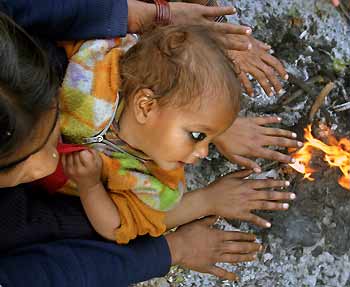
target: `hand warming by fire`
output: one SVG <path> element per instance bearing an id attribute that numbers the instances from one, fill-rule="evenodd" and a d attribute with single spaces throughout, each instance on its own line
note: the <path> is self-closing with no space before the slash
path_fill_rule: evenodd
<path id="1" fill-rule="evenodd" d="M 312 135 L 312 129 L 310 124 L 303 130 L 305 131 L 304 136 L 306 141 L 303 147 L 295 152 L 294 151 L 293 157 L 297 162 L 288 165 L 300 173 L 304 174 L 304 178 L 313 181 L 312 175 L 316 170 L 310 166 L 313 154 L 317 149 L 324 153 L 324 160 L 332 167 L 338 167 L 343 174 L 338 180 L 338 183 L 344 188 L 350 190 L 350 140 L 346 138 L 342 138 L 338 140 L 331 134 L 329 128 L 323 126 L 323 129 L 327 137 L 327 144 L 316 138 Z"/>

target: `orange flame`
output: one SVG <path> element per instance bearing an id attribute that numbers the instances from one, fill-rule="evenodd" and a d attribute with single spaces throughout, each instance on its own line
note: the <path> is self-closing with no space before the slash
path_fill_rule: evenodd
<path id="1" fill-rule="evenodd" d="M 343 188 L 350 190 L 350 140 L 346 138 L 343 138 L 338 141 L 334 136 L 329 134 L 329 130 L 325 130 L 328 135 L 328 139 L 329 145 L 313 137 L 311 127 L 309 124 L 304 130 L 305 132 L 304 136 L 306 140 L 303 147 L 294 153 L 293 158 L 297 161 L 294 163 L 289 165 L 294 169 L 300 173 L 304 174 L 304 178 L 313 181 L 312 174 L 316 171 L 310 167 L 310 162 L 312 158 L 312 154 L 313 150 L 320 150 L 325 153 L 324 160 L 332 167 L 338 167 L 343 174 L 339 179 L 338 182 Z"/>

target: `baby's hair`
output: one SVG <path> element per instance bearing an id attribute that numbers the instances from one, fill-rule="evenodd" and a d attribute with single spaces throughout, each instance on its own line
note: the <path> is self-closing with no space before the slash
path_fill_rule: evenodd
<path id="1" fill-rule="evenodd" d="M 10 153 L 14 152 L 18 147 L 25 143 L 28 138 L 32 133 L 42 114 L 47 111 L 53 106 L 59 84 L 56 76 L 49 64 L 46 55 L 34 40 L 20 27 L 6 15 L 0 12 L 0 116 L 0 158 L 6 157 Z"/>
<path id="2" fill-rule="evenodd" d="M 214 30 L 208 26 L 188 25 L 171 25 L 164 27 L 158 27 L 142 35 L 140 41 L 125 54 L 121 61 L 121 72 L 123 97 L 127 100 L 140 90 L 146 88 L 151 89 L 161 105 L 169 104 L 179 106 L 188 104 L 206 92 L 212 95 L 231 97 L 233 108 L 239 110 L 240 84 L 235 74 L 235 67 Z"/>

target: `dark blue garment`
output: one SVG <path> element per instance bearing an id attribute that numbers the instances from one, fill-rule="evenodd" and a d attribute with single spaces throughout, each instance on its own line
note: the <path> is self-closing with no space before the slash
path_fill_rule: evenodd
<path id="1" fill-rule="evenodd" d="M 0 0 L 0 9 L 6 13 L 31 34 L 57 40 L 74 40 L 96 38 L 112 38 L 118 36 L 123 36 L 127 33 L 128 17 L 128 11 L 127 0 Z"/>
<path id="2" fill-rule="evenodd" d="M 131 284 L 159 276 L 163 276 L 169 271 L 170 259 L 167 243 L 164 237 L 156 238 L 142 237 L 135 240 L 126 246 L 119 246 L 114 243 L 109 243 L 96 241 L 80 240 L 67 240 L 35 245 L 16 250 L 9 254 L 0 258 L 0 285 L 4 287 L 98 287 L 112 286 L 119 287 L 126 287 Z"/>

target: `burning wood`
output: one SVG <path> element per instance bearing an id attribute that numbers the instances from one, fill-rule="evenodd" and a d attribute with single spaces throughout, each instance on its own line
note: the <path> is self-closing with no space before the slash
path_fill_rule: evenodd
<path id="1" fill-rule="evenodd" d="M 304 136 L 306 141 L 303 147 L 294 153 L 293 157 L 297 162 L 288 165 L 300 173 L 304 174 L 304 178 L 313 181 L 312 175 L 316 170 L 310 166 L 313 153 L 316 150 L 321 150 L 324 154 L 324 160 L 332 167 L 338 167 L 343 174 L 339 179 L 338 182 L 343 188 L 350 190 L 350 140 L 346 138 L 343 138 L 338 141 L 330 132 L 328 128 L 323 128 L 324 133 L 327 137 L 328 145 L 320 140 L 313 137 L 312 132 L 311 125 L 309 125 L 304 129 L 305 133 Z"/>

